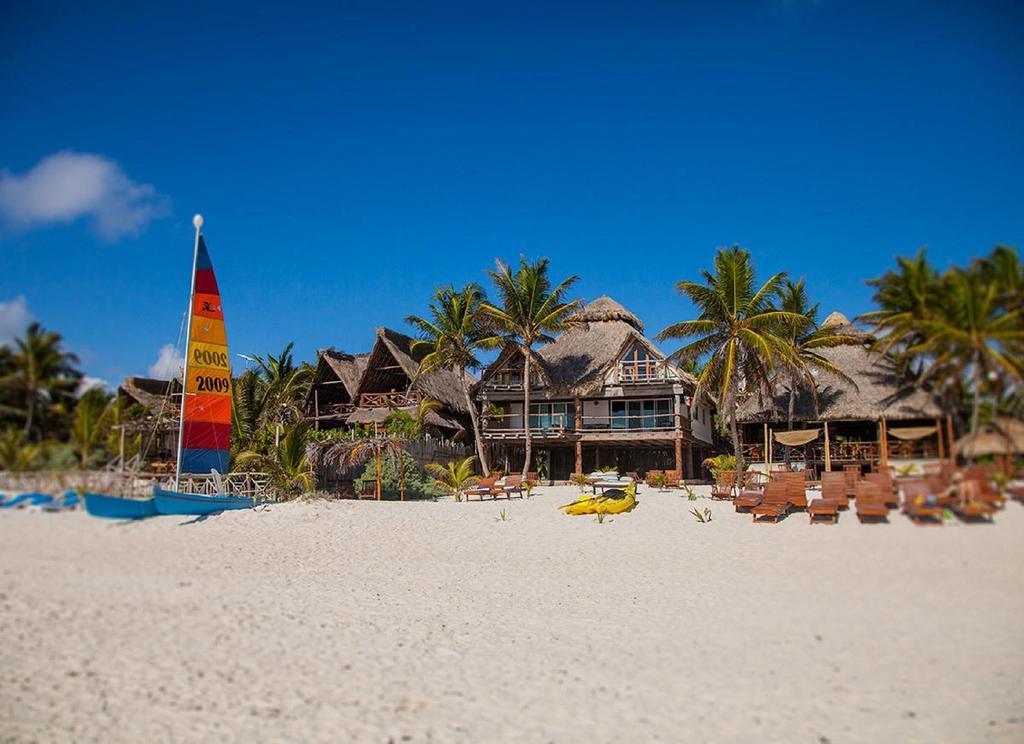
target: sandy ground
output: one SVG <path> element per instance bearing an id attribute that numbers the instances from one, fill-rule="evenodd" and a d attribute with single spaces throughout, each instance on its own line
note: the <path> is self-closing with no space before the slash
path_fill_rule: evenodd
<path id="1" fill-rule="evenodd" d="M 898 515 L 889 525 L 867 526 L 846 513 L 837 527 L 810 525 L 802 513 L 774 525 L 755 525 L 726 504 L 646 491 L 636 512 L 604 521 L 567 517 L 554 510 L 574 489 L 545 489 L 527 501 L 494 504 L 318 502 L 223 514 L 200 521 L 165 516 L 134 524 L 108 523 L 82 514 L 0 513 L 0 741 L 341 740 L 380 741 L 1022 741 L 1024 733 L 1024 507 L 1012 502 L 993 524 L 917 528 Z M 715 521 L 697 525 L 688 509 L 710 507 Z"/>

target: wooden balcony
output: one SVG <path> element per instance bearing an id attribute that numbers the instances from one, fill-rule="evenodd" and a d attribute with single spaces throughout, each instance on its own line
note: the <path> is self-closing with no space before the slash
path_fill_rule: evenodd
<path id="1" fill-rule="evenodd" d="M 419 405 L 422 400 L 421 392 L 414 390 L 406 392 L 366 393 L 360 395 L 358 406 L 362 408 L 397 408 L 415 406 Z"/>

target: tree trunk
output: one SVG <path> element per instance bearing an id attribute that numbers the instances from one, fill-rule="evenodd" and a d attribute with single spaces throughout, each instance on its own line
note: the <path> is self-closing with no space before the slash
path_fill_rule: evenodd
<path id="1" fill-rule="evenodd" d="M 789 391 L 788 410 L 788 430 L 793 431 L 793 423 L 795 412 L 795 397 L 796 399 L 795 389 L 791 386 Z M 785 449 L 785 457 L 784 461 L 788 468 L 791 464 L 791 455 L 792 447 L 787 445 Z"/>
<path id="2" fill-rule="evenodd" d="M 972 404 L 971 425 L 970 431 L 973 435 L 978 431 L 979 422 L 982 378 L 980 361 L 976 355 L 974 366 L 973 375 L 974 387 Z"/>
<path id="3" fill-rule="evenodd" d="M 469 389 L 466 370 L 463 366 L 460 371 L 460 375 L 462 379 L 466 404 L 469 410 L 478 460 L 484 477 L 488 476 L 490 471 L 486 455 L 486 451 L 482 436 L 478 414 Z"/>
<path id="4" fill-rule="evenodd" d="M 24 429 L 25 440 L 29 440 L 31 434 L 31 430 L 34 422 L 34 395 L 30 394 L 26 403 L 26 419 Z"/>
<path id="5" fill-rule="evenodd" d="M 731 393 L 729 397 L 728 414 L 731 434 L 733 439 L 735 460 L 737 494 L 742 487 L 743 483 L 744 464 L 738 424 L 736 419 L 737 415 L 738 407 L 735 393 Z"/>
<path id="6" fill-rule="evenodd" d="M 532 453 L 532 445 L 530 427 L 530 416 L 529 412 L 530 406 L 531 378 L 531 348 L 529 345 L 524 347 L 524 352 L 525 356 L 524 363 L 523 388 L 524 394 L 524 408 L 523 412 L 524 420 L 525 456 L 522 472 L 522 477 L 525 482 L 529 470 Z"/>

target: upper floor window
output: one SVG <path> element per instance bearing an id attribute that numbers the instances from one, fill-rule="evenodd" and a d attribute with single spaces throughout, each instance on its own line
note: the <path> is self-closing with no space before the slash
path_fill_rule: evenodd
<path id="1" fill-rule="evenodd" d="M 623 356 L 618 365 L 618 378 L 621 383 L 639 383 L 662 380 L 666 379 L 664 362 L 641 344 L 637 344 Z"/>

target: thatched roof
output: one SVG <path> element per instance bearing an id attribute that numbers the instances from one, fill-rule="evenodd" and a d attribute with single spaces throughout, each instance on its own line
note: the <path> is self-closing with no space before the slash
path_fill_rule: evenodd
<path id="1" fill-rule="evenodd" d="M 413 406 L 392 409 L 378 408 L 358 408 L 345 419 L 348 424 L 370 424 L 375 423 L 384 424 L 393 411 L 402 411 L 414 417 L 418 409 Z M 426 425 L 458 431 L 464 430 L 462 423 L 442 409 L 430 410 L 426 412 L 423 420 Z"/>
<path id="2" fill-rule="evenodd" d="M 913 386 L 910 381 L 901 377 L 892 359 L 869 349 L 874 337 L 855 326 L 841 313 L 832 313 L 822 325 L 842 334 L 860 338 L 862 343 L 819 349 L 815 351 L 844 372 L 855 384 L 826 372 L 818 373 L 818 405 L 817 410 L 810 390 L 802 387 L 797 394 L 795 404 L 795 421 L 876 421 L 884 417 L 890 420 L 932 419 L 941 415 L 942 411 L 928 392 Z M 781 422 L 787 420 L 789 391 L 786 381 L 780 379 L 775 385 L 774 400 L 769 401 L 756 392 L 740 406 L 738 416 L 739 423 Z"/>
<path id="3" fill-rule="evenodd" d="M 133 402 L 145 408 L 151 415 L 170 415 L 177 416 L 180 405 L 180 396 L 183 389 L 178 379 L 166 380 L 132 376 L 124 379 L 119 387 L 118 394 L 126 397 Z"/>
<path id="4" fill-rule="evenodd" d="M 445 407 L 459 414 L 468 414 L 463 384 L 456 372 L 446 369 L 441 369 L 423 376 L 417 379 L 419 359 L 411 352 L 414 339 L 406 335 L 387 328 L 377 328 L 376 333 L 376 341 L 373 349 L 368 356 L 366 367 L 361 375 L 358 387 L 359 392 L 382 392 L 371 389 L 379 371 L 394 364 L 399 366 L 403 375 L 403 384 L 417 390 L 425 396 L 439 402 Z"/>
<path id="5" fill-rule="evenodd" d="M 351 399 L 355 398 L 360 378 L 365 370 L 370 355 L 367 353 L 352 355 L 329 349 L 319 352 L 319 361 L 328 367 L 342 384 Z"/>
<path id="6" fill-rule="evenodd" d="M 606 321 L 621 321 L 628 324 L 642 334 L 644 330 L 643 324 L 637 316 L 608 296 L 602 296 L 587 304 L 572 316 L 573 321 L 579 323 L 592 323 Z"/>
<path id="7" fill-rule="evenodd" d="M 571 318 L 576 322 L 553 341 L 536 352 L 549 394 L 585 397 L 593 395 L 601 390 L 607 373 L 619 360 L 632 344 L 639 343 L 645 346 L 656 356 L 664 359 L 665 355 L 643 334 L 643 325 L 636 316 L 610 297 L 604 296 L 586 305 Z M 514 349 L 506 349 L 488 369 L 488 373 L 495 371 L 520 353 Z M 680 380 L 692 384 L 696 382 L 692 376 L 679 369 Z"/>

